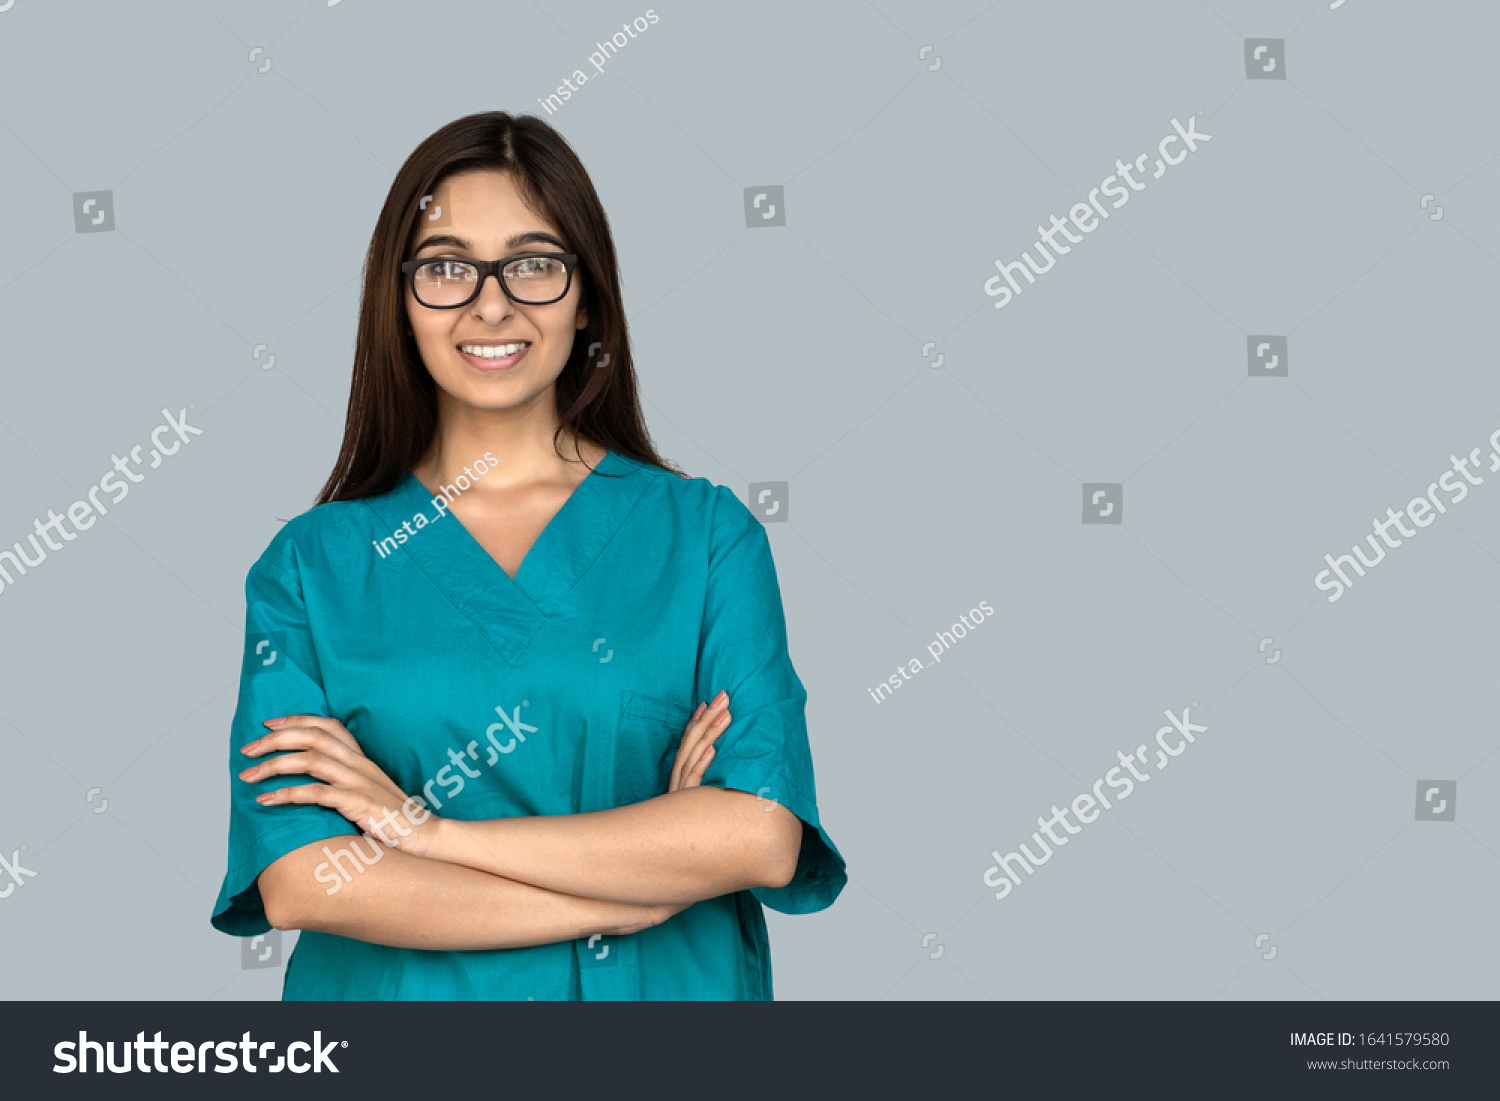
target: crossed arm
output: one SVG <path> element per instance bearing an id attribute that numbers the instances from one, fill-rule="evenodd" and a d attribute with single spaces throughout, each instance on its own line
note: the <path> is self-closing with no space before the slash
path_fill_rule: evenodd
<path id="1" fill-rule="evenodd" d="M 447 950 L 519 947 L 573 939 L 599 932 L 626 934 L 657 924 L 697 901 L 755 887 L 780 887 L 792 880 L 802 836 L 802 821 L 784 807 L 741 791 L 701 786 L 714 741 L 728 724 L 727 698 L 722 692 L 712 705 L 701 705 L 684 733 L 666 794 L 632 805 L 588 813 L 474 821 L 441 818 L 418 808 L 363 752 L 347 729 L 329 717 L 301 715 L 266 722 L 273 731 L 244 749 L 251 758 L 279 752 L 283 755 L 250 766 L 240 777 L 250 784 L 277 775 L 304 773 L 322 782 L 284 787 L 256 797 L 261 804 L 314 803 L 329 807 L 385 842 L 381 858 L 360 876 L 356 889 L 327 894 L 314 878 L 324 842 L 315 842 L 283 855 L 257 879 L 268 919 L 274 927 L 316 930 L 392 946 Z"/>

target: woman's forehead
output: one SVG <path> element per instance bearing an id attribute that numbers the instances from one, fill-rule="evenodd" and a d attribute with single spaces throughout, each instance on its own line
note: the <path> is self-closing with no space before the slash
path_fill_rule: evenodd
<path id="1" fill-rule="evenodd" d="M 530 244 L 550 243 L 539 239 L 526 239 L 528 234 L 544 234 L 563 241 L 562 232 L 545 214 L 528 203 L 514 181 L 513 174 L 497 170 L 471 170 L 444 178 L 421 201 L 422 214 L 414 223 L 410 245 L 414 250 L 423 242 L 441 235 L 447 245 L 487 253 L 497 247 L 509 251 Z"/>

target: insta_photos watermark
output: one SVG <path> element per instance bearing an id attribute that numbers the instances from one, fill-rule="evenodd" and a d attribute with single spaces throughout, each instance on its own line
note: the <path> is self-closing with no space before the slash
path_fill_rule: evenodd
<path id="1" fill-rule="evenodd" d="M 935 633 L 935 639 L 926 645 L 934 664 L 941 663 L 943 653 L 966 636 L 968 632 L 983 623 L 986 617 L 994 615 L 994 609 L 985 601 L 980 601 L 977 607 L 964 614 L 946 631 L 940 630 Z M 882 703 L 887 696 L 891 695 L 916 673 L 925 668 L 920 659 L 914 657 L 904 665 L 898 665 L 897 672 L 873 690 L 866 688 L 876 703 Z"/>
<path id="2" fill-rule="evenodd" d="M 453 483 L 440 486 L 440 492 L 430 500 L 437 515 L 429 521 L 424 512 L 418 512 L 411 521 L 406 521 L 388 537 L 372 544 L 381 558 L 385 558 L 396 551 L 398 544 L 404 544 L 408 539 L 430 523 L 435 523 L 447 514 L 447 506 L 499 462 L 488 450 L 481 459 L 468 466 L 463 467 L 464 473 L 455 478 Z M 388 551 L 385 544 L 390 544 Z"/>
<path id="3" fill-rule="evenodd" d="M 588 61 L 596 69 L 595 76 L 602 74 L 605 62 L 626 46 L 632 38 L 637 37 L 660 19 L 653 10 L 648 8 L 644 17 L 637 17 L 630 23 L 622 24 L 622 32 L 617 32 L 603 43 L 596 42 L 596 50 L 590 53 Z M 590 78 L 580 69 L 575 69 L 571 77 L 565 78 L 555 91 L 544 98 L 538 97 L 538 101 L 550 115 L 556 113 Z"/>

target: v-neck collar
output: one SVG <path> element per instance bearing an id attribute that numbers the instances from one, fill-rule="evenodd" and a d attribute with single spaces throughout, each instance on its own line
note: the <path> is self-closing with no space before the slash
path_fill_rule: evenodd
<path id="1" fill-rule="evenodd" d="M 555 613 L 570 590 L 596 559 L 649 484 L 638 463 L 609 450 L 575 488 L 529 549 L 512 579 L 453 514 L 436 519 L 431 495 L 409 468 L 389 493 L 363 501 L 391 532 L 423 513 L 429 521 L 396 550 L 410 557 L 433 584 L 483 634 L 503 660 L 515 666 L 540 627 Z"/>

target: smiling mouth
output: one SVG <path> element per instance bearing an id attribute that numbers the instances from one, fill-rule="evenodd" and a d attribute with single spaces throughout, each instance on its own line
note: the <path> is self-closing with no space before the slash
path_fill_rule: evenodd
<path id="1" fill-rule="evenodd" d="M 517 341 L 503 344 L 464 344 L 458 345 L 459 350 L 465 354 L 473 355 L 477 358 L 505 358 L 530 346 L 530 341 Z"/>
<path id="2" fill-rule="evenodd" d="M 531 345 L 529 341 L 516 341 L 502 344 L 462 344 L 457 346 L 460 353 L 468 363 L 482 370 L 488 370 L 512 367 L 527 353 Z"/>

